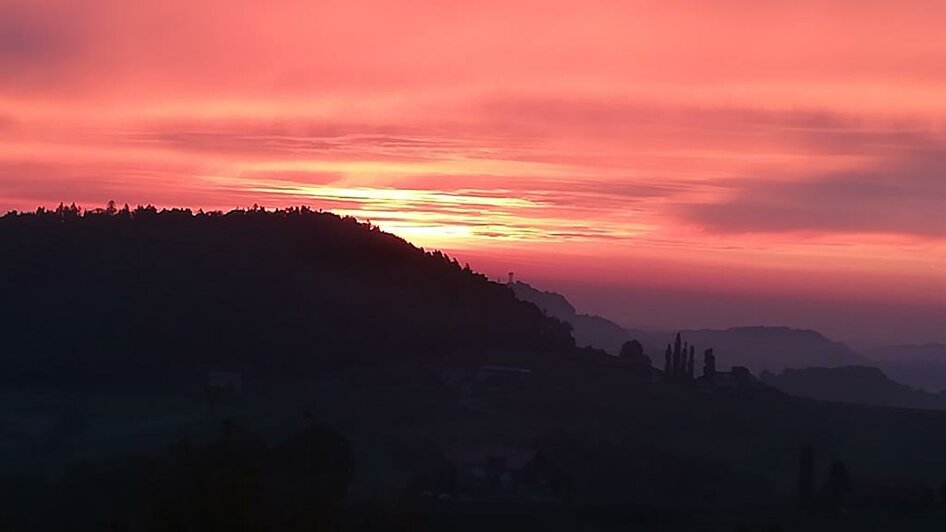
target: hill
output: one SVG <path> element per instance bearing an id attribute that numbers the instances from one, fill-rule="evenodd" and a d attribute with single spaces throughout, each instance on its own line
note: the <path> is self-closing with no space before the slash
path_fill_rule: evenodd
<path id="1" fill-rule="evenodd" d="M 779 327 L 738 327 L 722 330 L 686 330 L 681 333 L 691 344 L 695 344 L 698 348 L 713 347 L 725 360 L 724 365 L 738 365 L 748 367 L 754 372 L 769 371 L 779 371 L 785 368 L 795 368 L 813 366 L 829 367 L 860 364 L 864 362 L 864 358 L 844 344 L 830 340 L 817 331 Z"/>
<path id="2" fill-rule="evenodd" d="M 864 363 L 866 359 L 842 343 L 832 341 L 816 331 L 778 327 L 758 327 L 736 327 L 723 330 L 702 329 L 679 331 L 685 340 L 701 350 L 713 347 L 720 358 L 721 367 L 744 366 L 755 372 L 780 370 L 792 367 L 823 366 L 830 367 Z M 666 345 L 673 340 L 675 332 L 654 332 L 625 328 L 600 316 L 579 313 L 563 294 L 537 289 L 526 283 L 518 281 L 509 285 L 520 299 L 534 303 L 548 314 L 572 325 L 574 337 L 578 345 L 595 347 L 616 355 L 624 342 L 635 339 L 642 343 L 645 351 L 656 365 L 660 366 Z"/>
<path id="3" fill-rule="evenodd" d="M 535 360 L 573 353 L 574 343 L 567 325 L 518 300 L 507 287 L 487 280 L 438 252 L 427 252 L 357 220 L 302 208 L 270 212 L 259 209 L 209 213 L 149 208 L 83 211 L 62 206 L 58 210 L 6 215 L 0 221 L 0 287 L 5 303 L 0 309 L 2 381 L 77 386 L 121 385 L 148 386 L 185 369 L 218 368 L 261 376 L 356 364 L 390 362 L 473 364 Z"/>
<path id="4" fill-rule="evenodd" d="M 64 207 L 55 211 L 8 215 L 0 219 L 0 288 L 6 297 L 0 309 L 0 530 L 230 530 L 252 518 L 270 523 L 245 530 L 384 530 L 529 529 L 539 516 L 547 530 L 758 530 L 813 530 L 821 515 L 798 514 L 799 456 L 810 446 L 817 457 L 810 478 L 830 489 L 832 464 L 843 462 L 857 481 L 845 496 L 843 517 L 894 529 L 903 500 L 941 521 L 928 496 L 946 480 L 946 413 L 834 404 L 791 397 L 766 387 L 643 378 L 631 363 L 576 346 L 567 324 L 439 253 L 428 252 L 352 219 L 304 209 L 210 213 L 144 208 L 88 212 Z M 816 497 L 832 513 L 840 503 L 830 490 Z M 717 349 L 719 366 L 731 364 L 725 349 Z M 137 526 L 143 514 L 162 526 Z M 196 519 L 216 526 L 185 526 Z M 771 343 L 784 335 L 760 334 Z M 195 381 L 209 373 L 221 379 Z"/>
<path id="5" fill-rule="evenodd" d="M 886 373 L 896 380 L 934 392 L 939 392 L 946 389 L 946 345 L 937 343 L 930 344 L 886 346 L 870 349 L 865 353 L 875 365 L 882 368 Z"/>
<path id="6" fill-rule="evenodd" d="M 946 410 L 946 395 L 929 393 L 911 388 L 890 379 L 879 368 L 860 366 L 845 366 L 847 367 L 823 368 L 811 367 L 803 369 L 787 369 L 776 375 L 764 371 L 761 377 L 763 382 L 792 395 L 828 401 L 922 409 Z"/>
<path id="7" fill-rule="evenodd" d="M 536 305 L 548 315 L 570 324 L 577 346 L 588 346 L 604 350 L 614 355 L 618 354 L 622 345 L 629 340 L 637 339 L 646 345 L 655 343 L 649 341 L 649 334 L 635 336 L 635 331 L 630 331 L 611 321 L 599 316 L 578 313 L 573 305 L 561 294 L 555 292 L 539 290 L 528 284 L 520 281 L 507 284 L 519 299 L 530 302 Z M 652 348 L 649 353 L 652 359 L 656 352 Z"/>

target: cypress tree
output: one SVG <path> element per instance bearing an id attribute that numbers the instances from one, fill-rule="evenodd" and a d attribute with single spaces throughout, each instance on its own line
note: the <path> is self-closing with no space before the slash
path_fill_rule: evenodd
<path id="1" fill-rule="evenodd" d="M 670 381 L 673 369 L 672 364 L 672 356 L 671 347 L 668 343 L 665 355 L 665 364 L 664 368 L 665 374 L 665 381 L 669 382 Z"/>
<path id="2" fill-rule="evenodd" d="M 689 380 L 693 380 L 694 376 L 694 368 L 695 348 L 691 345 L 689 349 L 689 354 L 687 366 L 687 376 Z"/>
<path id="3" fill-rule="evenodd" d="M 682 345 L 680 333 L 677 333 L 674 344 L 673 355 L 673 372 L 674 376 L 679 376 L 682 371 L 683 367 L 682 354 Z"/>

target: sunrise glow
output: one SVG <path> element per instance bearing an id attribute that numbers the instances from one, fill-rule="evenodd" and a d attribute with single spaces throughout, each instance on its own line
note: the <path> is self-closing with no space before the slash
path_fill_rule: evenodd
<path id="1" fill-rule="evenodd" d="M 492 274 L 512 269 L 569 282 L 582 278 L 683 287 L 712 283 L 738 292 L 863 298 L 890 303 L 906 298 L 939 309 L 946 299 L 946 50 L 944 2 L 651 2 L 309 2 L 175 1 L 139 3 L 114 0 L 12 1 L 0 5 L 0 211 L 65 202 L 97 207 L 109 200 L 218 210 L 256 204 L 271 207 L 303 204 L 357 217 L 423 246 L 444 248 Z"/>

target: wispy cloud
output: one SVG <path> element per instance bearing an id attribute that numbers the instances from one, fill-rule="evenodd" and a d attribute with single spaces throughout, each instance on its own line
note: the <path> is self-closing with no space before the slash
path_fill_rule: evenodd
<path id="1" fill-rule="evenodd" d="M 172 0 L 142 3 L 119 0 L 11 0 L 0 5 L 0 210 L 74 201 L 95 205 L 108 200 L 217 208 L 241 205 L 303 203 L 361 217 L 421 243 L 479 252 L 521 246 L 533 254 L 530 264 L 553 264 L 566 277 L 576 268 L 562 246 L 586 260 L 604 260 L 616 279 L 635 261 L 673 260 L 693 271 L 724 263 L 733 280 L 750 269 L 849 272 L 853 267 L 864 280 L 880 259 L 887 261 L 890 286 L 943 280 L 928 258 L 946 255 L 941 203 L 946 139 L 943 2 L 884 3 L 750 2 L 615 1 L 595 2 L 356 2 Z"/>
<path id="2" fill-rule="evenodd" d="M 746 180 L 736 187 L 731 198 L 717 202 L 680 206 L 683 216 L 709 229 L 734 233 L 800 232 L 891 233 L 946 240 L 946 216 L 943 211 L 946 194 L 946 148 L 934 151 L 909 151 L 900 158 L 857 169 L 824 175 L 808 176 L 803 180 L 788 181 Z"/>

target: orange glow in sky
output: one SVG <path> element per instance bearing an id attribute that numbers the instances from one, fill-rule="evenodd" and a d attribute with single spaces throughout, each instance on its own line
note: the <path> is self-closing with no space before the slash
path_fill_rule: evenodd
<path id="1" fill-rule="evenodd" d="M 0 211 L 66 202 L 98 207 L 108 201 L 202 208 L 308 205 L 362 218 L 423 246 L 443 248 L 493 275 L 513 269 L 526 279 L 694 290 L 713 288 L 738 294 L 921 305 L 930 326 L 918 336 L 944 341 L 946 316 L 946 3 L 939 1 L 601 1 L 226 1 L 6 0 L 0 4 Z M 590 296 L 583 301 L 592 311 L 618 305 Z M 646 311 L 627 318 L 647 323 Z"/>

